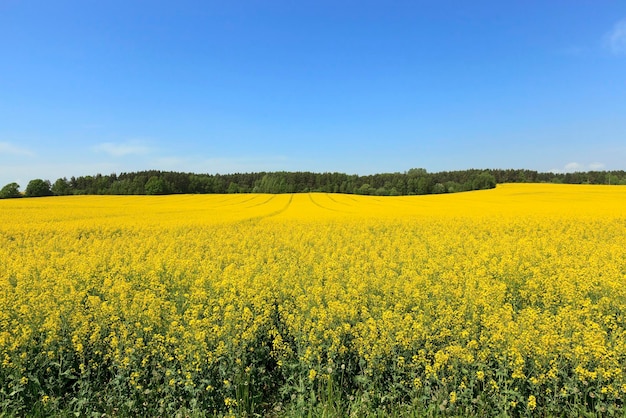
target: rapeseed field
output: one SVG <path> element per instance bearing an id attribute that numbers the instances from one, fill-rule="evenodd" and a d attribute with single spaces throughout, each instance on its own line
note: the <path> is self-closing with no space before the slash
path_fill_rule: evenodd
<path id="1" fill-rule="evenodd" d="M 619 186 L 504 184 L 492 190 L 444 195 L 378 197 L 316 193 L 287 195 L 78 196 L 0 200 L 0 415 L 212 416 L 217 415 L 442 416 L 625 416 L 626 391 L 626 189 Z"/>

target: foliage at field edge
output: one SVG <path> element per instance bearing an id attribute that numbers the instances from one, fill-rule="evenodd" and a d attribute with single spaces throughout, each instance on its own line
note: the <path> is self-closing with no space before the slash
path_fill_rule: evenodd
<path id="1" fill-rule="evenodd" d="M 58 179 L 52 184 L 49 180 L 35 179 L 29 182 L 24 195 L 28 197 L 36 197 L 54 195 L 59 196 L 77 194 L 150 195 L 179 194 L 268 193 L 329 192 L 368 195 L 416 195 L 436 193 L 447 193 L 494 188 L 496 183 L 494 176 L 486 171 L 472 170 L 432 174 L 423 169 L 412 169 L 405 173 L 379 174 L 366 176 L 350 175 L 339 173 L 285 172 L 235 173 L 237 174 L 215 175 L 156 171 L 156 170 L 106 175 L 84 176 Z M 0 193 L 0 197 L 22 197 L 14 192 L 20 186 L 15 183 L 10 183 Z"/>
<path id="2" fill-rule="evenodd" d="M 234 174 L 216 175 L 158 171 L 154 170 L 120 174 L 85 176 L 58 179 L 52 184 L 49 180 L 35 179 L 28 183 L 24 196 L 35 197 L 54 195 L 60 196 L 78 194 L 151 195 L 199 193 L 203 194 L 222 193 L 280 193 L 325 192 L 384 196 L 437 194 L 489 189 L 504 183 L 545 183 L 626 185 L 626 171 L 602 171 L 563 173 L 541 173 L 531 170 L 477 170 L 447 171 L 429 174 L 425 169 L 415 168 L 402 173 L 386 173 L 363 176 L 338 173 L 283 172 L 238 173 Z M 0 190 L 0 198 L 22 197 L 17 183 L 9 183 Z"/>
<path id="3" fill-rule="evenodd" d="M 53 184 L 47 180 L 35 179 L 30 181 L 24 194 L 28 197 L 55 195 L 59 196 L 76 194 L 151 195 L 199 193 L 203 194 L 222 193 L 280 193 L 325 192 L 372 195 L 415 195 L 449 193 L 493 188 L 496 184 L 509 183 L 534 183 L 595 184 L 626 185 L 626 171 L 614 171 L 562 173 L 541 173 L 531 170 L 469 170 L 428 173 L 425 169 L 415 168 L 403 173 L 387 173 L 362 176 L 339 173 L 285 172 L 240 173 L 221 175 L 215 175 L 159 171 L 155 170 L 116 174 L 59 178 Z M 0 198 L 11 198 L 22 197 L 17 183 L 9 183 L 0 190 Z"/>
<path id="4" fill-rule="evenodd" d="M 0 220 L 0 412 L 18 415 L 66 412 L 123 415 L 171 415 L 183 411 L 199 414 L 296 414 L 319 411 L 358 416 L 395 409 L 434 415 L 521 416 L 623 415 L 626 390 L 626 196 L 622 189 L 598 186 L 510 185 L 470 194 L 385 198 L 328 194 L 129 197 L 72 196 L 53 199 L 20 199 L 1 202 Z"/>

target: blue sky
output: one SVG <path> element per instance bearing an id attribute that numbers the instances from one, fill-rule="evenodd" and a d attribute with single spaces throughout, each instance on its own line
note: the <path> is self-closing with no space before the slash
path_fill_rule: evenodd
<path id="1" fill-rule="evenodd" d="M 517 1 L 278 1 L 0 0 L 0 186 L 16 180 L 24 189 L 29 180 L 152 169 L 213 173 L 286 170 L 353 173 L 402 172 L 417 166 L 433 171 L 475 168 L 525 168 L 543 171 L 569 171 L 597 169 L 626 169 L 626 1 L 523 0 Z"/>

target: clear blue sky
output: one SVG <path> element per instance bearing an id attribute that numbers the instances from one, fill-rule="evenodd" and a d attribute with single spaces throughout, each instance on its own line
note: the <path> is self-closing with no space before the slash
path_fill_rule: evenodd
<path id="1" fill-rule="evenodd" d="M 572 0 L 466 1 L 268 1 L 0 0 L 0 186 L 16 180 L 24 189 L 29 180 L 151 169 L 215 173 L 282 170 L 351 173 L 402 172 L 417 166 L 433 171 L 475 168 L 525 168 L 543 171 L 559 170 L 626 169 L 626 1 Z"/>

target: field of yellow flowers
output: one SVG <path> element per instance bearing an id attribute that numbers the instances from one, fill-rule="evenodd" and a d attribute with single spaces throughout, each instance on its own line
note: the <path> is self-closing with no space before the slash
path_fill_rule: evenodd
<path id="1" fill-rule="evenodd" d="M 289 195 L 78 196 L 0 200 L 0 414 L 45 416 L 57 413 L 160 416 L 182 415 L 366 415 L 391 413 L 418 416 L 536 416 L 625 415 L 626 383 L 626 189 L 619 186 L 504 184 L 492 190 L 442 195 L 379 197 L 314 193 Z"/>

